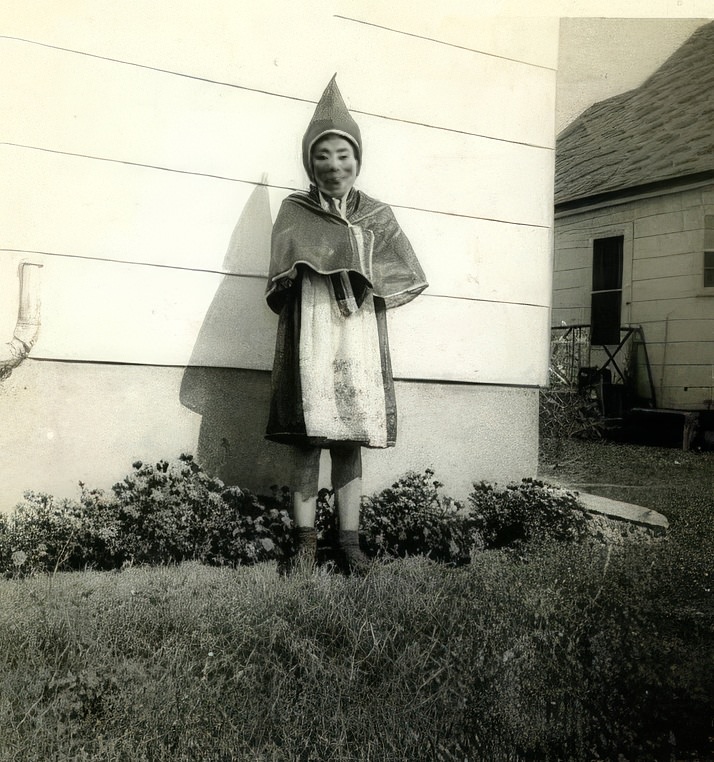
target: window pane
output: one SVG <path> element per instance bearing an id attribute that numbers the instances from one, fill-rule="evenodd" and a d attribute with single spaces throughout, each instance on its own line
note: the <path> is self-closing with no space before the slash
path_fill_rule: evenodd
<path id="1" fill-rule="evenodd" d="M 592 291 L 598 291 L 616 289 L 620 289 L 622 285 L 623 247 L 624 236 L 617 236 L 603 239 L 596 239 L 593 244 L 593 268 Z"/>
<path id="2" fill-rule="evenodd" d="M 708 251 L 704 253 L 704 287 L 714 287 L 714 251 Z"/>
<path id="3" fill-rule="evenodd" d="M 591 301 L 591 343 L 595 345 L 607 345 L 618 344 L 620 339 L 621 297 L 621 291 L 610 291 L 612 292 L 593 293 Z"/>

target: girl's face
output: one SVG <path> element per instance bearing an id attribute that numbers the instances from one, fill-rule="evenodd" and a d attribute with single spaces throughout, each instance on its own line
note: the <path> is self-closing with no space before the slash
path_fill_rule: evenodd
<path id="1" fill-rule="evenodd" d="M 353 146 L 350 141 L 336 135 L 328 135 L 316 142 L 312 149 L 312 166 L 315 182 L 319 190 L 326 196 L 341 198 L 347 194 L 354 184 L 358 173 L 358 165 Z"/>

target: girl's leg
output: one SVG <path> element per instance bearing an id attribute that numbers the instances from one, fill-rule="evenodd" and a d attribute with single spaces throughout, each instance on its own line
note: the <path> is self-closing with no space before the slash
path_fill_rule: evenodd
<path id="1" fill-rule="evenodd" d="M 344 531 L 358 531 L 359 525 L 359 513 L 362 494 L 362 472 L 361 449 L 358 445 L 353 447 L 335 447 L 331 448 L 332 472 L 332 486 L 334 491 L 340 529 Z"/>
<path id="2" fill-rule="evenodd" d="M 335 447 L 331 449 L 332 467 L 332 484 L 338 516 L 340 544 L 350 570 L 358 573 L 366 571 L 369 565 L 369 560 L 361 551 L 359 545 L 359 520 L 362 491 L 362 474 L 361 449 L 358 445 L 349 447 Z"/>
<path id="3" fill-rule="evenodd" d="M 295 539 L 295 552 L 288 562 L 287 567 L 283 570 L 288 574 L 294 572 L 297 567 L 301 565 L 311 568 L 315 564 L 316 549 L 315 516 L 319 474 L 320 450 L 316 448 L 304 449 L 296 449 L 295 460 L 295 488 L 292 495 L 293 517 L 296 526 Z"/>
<path id="4" fill-rule="evenodd" d="M 297 448 L 295 452 L 295 486 L 292 498 L 295 526 L 306 528 L 314 528 L 319 475 L 320 453 L 319 448 Z"/>

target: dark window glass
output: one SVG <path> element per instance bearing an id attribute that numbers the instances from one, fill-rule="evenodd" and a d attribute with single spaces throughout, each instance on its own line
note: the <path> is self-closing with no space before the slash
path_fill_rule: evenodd
<path id="1" fill-rule="evenodd" d="M 714 251 L 708 251 L 704 253 L 704 287 L 714 287 Z"/>
<path id="2" fill-rule="evenodd" d="M 593 244 L 592 301 L 591 299 L 591 344 L 618 344 L 620 339 L 623 257 L 624 236 L 616 236 L 600 239 L 596 239 Z"/>
<path id="3" fill-rule="evenodd" d="M 621 289 L 622 285 L 623 241 L 623 236 L 595 240 L 593 251 L 593 270 L 592 291 L 597 291 Z"/>
<path id="4" fill-rule="evenodd" d="M 602 345 L 619 344 L 620 336 L 620 317 L 621 291 L 611 291 L 609 292 L 601 292 L 592 294 L 591 311 L 591 343 Z"/>

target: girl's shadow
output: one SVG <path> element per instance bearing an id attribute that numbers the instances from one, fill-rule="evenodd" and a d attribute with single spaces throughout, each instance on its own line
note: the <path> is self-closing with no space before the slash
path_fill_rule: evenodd
<path id="1" fill-rule="evenodd" d="M 292 449 L 264 440 L 270 397 L 270 373 L 259 369 L 272 355 L 277 324 L 264 299 L 272 225 L 268 188 L 265 177 L 248 199 L 233 232 L 223 264 L 225 275 L 207 312 L 182 379 L 180 401 L 186 407 L 202 416 L 195 459 L 208 471 L 228 484 L 267 494 L 271 485 L 289 484 L 292 480 Z"/>

